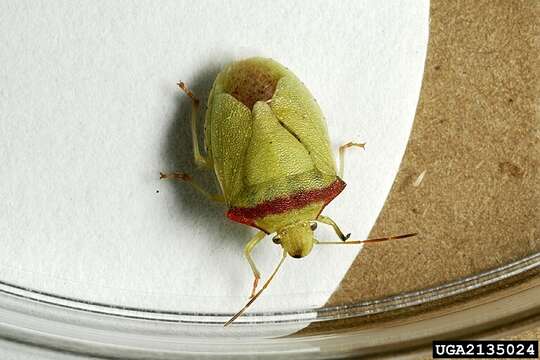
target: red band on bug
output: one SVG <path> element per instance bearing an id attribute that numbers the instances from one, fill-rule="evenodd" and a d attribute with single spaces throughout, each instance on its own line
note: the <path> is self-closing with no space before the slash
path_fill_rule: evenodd
<path id="1" fill-rule="evenodd" d="M 293 209 L 298 209 L 315 202 L 322 202 L 326 205 L 342 192 L 346 185 L 344 181 L 339 178 L 329 186 L 325 188 L 307 191 L 288 196 L 266 201 L 254 207 L 247 208 L 237 207 L 229 209 L 226 215 L 231 220 L 248 225 L 254 226 L 255 220 L 270 215 L 283 213 Z"/>

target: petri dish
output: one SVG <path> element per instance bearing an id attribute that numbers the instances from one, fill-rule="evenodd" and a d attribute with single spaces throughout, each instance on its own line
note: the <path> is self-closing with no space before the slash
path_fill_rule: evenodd
<path id="1" fill-rule="evenodd" d="M 94 281 L 78 282 L 69 280 L 69 274 L 53 273 L 42 263 L 17 263 L 31 248 L 25 246 L 24 239 L 4 238 L 4 250 L 14 262 L 0 264 L 0 337 L 20 344 L 87 356 L 139 359 L 214 358 L 338 358 L 363 355 L 393 356 L 429 353 L 431 339 L 500 336 L 536 324 L 540 316 L 540 240 L 538 234 L 538 197 L 534 113 L 532 34 L 525 21 L 532 5 L 491 5 L 488 17 L 482 4 L 455 5 L 435 1 L 430 4 L 429 40 L 418 103 L 407 145 L 385 201 L 377 210 L 375 224 L 368 229 L 371 236 L 413 229 L 420 234 L 415 238 L 366 248 L 352 258 L 336 288 L 332 288 L 324 303 L 317 305 L 310 301 L 288 304 L 293 295 L 301 300 L 305 293 L 296 290 L 294 280 L 286 281 L 292 293 L 269 294 L 276 302 L 263 312 L 256 309 L 239 318 L 234 325 L 224 330 L 223 324 L 234 312 L 219 310 L 243 302 L 244 296 L 196 297 L 193 290 L 152 292 L 152 282 L 133 292 L 129 287 L 138 277 L 108 277 L 135 253 L 108 238 L 103 241 L 105 248 L 77 245 L 98 259 L 80 260 L 81 270 L 98 263 L 105 266 L 92 268 Z M 148 242 L 129 244 L 147 249 L 149 259 L 159 254 L 152 250 L 158 236 L 149 234 Z M 52 262 L 75 252 L 46 252 L 46 248 L 39 248 Z M 8 201 L 2 219 L 12 219 L 16 207 Z M 211 86 L 211 76 L 204 76 L 195 87 L 204 90 Z M 216 232 L 237 231 L 234 236 L 246 235 L 219 222 Z M 178 119 L 188 116 L 185 100 L 178 107 Z M 100 7 L 88 9 L 90 18 L 100 16 Z M 316 278 L 312 280 L 313 293 L 329 289 L 319 287 Z M 216 220 L 211 214 L 194 224 L 202 228 L 205 220 Z M 108 179 L 101 174 L 91 175 L 96 182 Z M 162 276 L 172 283 L 177 275 L 168 273 Z M 2 157 L 9 162 L 13 154 L 6 150 Z M 135 18 L 142 22 L 141 14 L 135 10 Z M 84 161 L 99 161 L 89 155 Z M 106 256 L 120 252 L 124 257 Z M 129 138 L 142 136 L 134 131 Z M 137 51 L 125 44 L 131 53 Z M 195 267 L 193 274 L 203 272 Z M 173 129 L 184 131 L 178 124 Z"/>

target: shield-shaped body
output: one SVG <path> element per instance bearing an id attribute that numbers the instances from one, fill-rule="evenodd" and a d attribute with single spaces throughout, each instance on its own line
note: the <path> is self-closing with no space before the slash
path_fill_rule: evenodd
<path id="1" fill-rule="evenodd" d="M 295 223 L 316 219 L 326 205 L 344 189 L 345 184 L 337 175 L 325 121 L 318 104 L 303 83 L 290 70 L 270 59 L 253 58 L 233 63 L 220 72 L 215 81 L 209 98 L 205 124 L 205 138 L 208 160 L 214 169 L 228 208 L 227 216 L 232 220 L 258 228 L 267 233 L 271 233 Z"/>

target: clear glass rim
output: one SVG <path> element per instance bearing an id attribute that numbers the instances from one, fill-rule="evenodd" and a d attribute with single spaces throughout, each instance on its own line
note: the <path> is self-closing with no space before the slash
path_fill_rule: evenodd
<path id="1" fill-rule="evenodd" d="M 292 351 L 296 358 L 314 359 L 347 354 L 363 354 L 386 351 L 427 340 L 428 336 L 453 332 L 483 323 L 486 327 L 494 324 L 540 316 L 540 285 L 534 281 L 532 287 L 513 292 L 510 296 L 497 297 L 490 303 L 464 311 L 473 311 L 473 315 L 453 311 L 444 316 L 453 316 L 455 320 L 441 320 L 439 316 L 394 327 L 379 327 L 374 330 L 350 329 L 337 333 L 314 332 L 287 337 L 280 337 L 284 332 L 293 333 L 304 325 L 323 321 L 359 317 L 402 309 L 462 294 L 540 268 L 540 252 L 503 266 L 432 288 L 403 294 L 383 299 L 336 306 L 275 313 L 250 313 L 225 331 L 222 324 L 233 314 L 223 313 L 203 314 L 133 308 L 83 301 L 0 282 L 0 337 L 21 343 L 79 354 L 131 359 L 224 358 L 238 358 L 251 357 L 279 359 L 289 359 Z"/>
<path id="2" fill-rule="evenodd" d="M 365 301 L 357 303 L 317 308 L 297 309 L 278 312 L 258 312 L 248 313 L 238 319 L 235 323 L 255 325 L 266 324 L 309 322 L 317 322 L 371 315 L 423 304 L 457 295 L 480 288 L 536 268 L 540 267 L 540 251 L 508 264 L 438 286 L 388 297 L 388 298 Z M 14 297 L 24 301 L 43 304 L 65 309 L 120 318 L 187 324 L 210 325 L 221 325 L 234 314 L 230 313 L 202 313 L 132 307 L 89 301 L 50 293 L 5 282 L 0 280 L 0 297 Z"/>

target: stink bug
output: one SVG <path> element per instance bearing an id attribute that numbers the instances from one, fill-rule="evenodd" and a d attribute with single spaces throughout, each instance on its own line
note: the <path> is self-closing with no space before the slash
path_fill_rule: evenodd
<path id="1" fill-rule="evenodd" d="M 217 75 L 208 100 L 205 122 L 205 135 L 206 155 L 201 154 L 198 143 L 197 124 L 200 102 L 184 83 L 180 82 L 179 86 L 191 99 L 192 105 L 191 124 L 195 164 L 214 171 L 222 193 L 215 195 L 209 193 L 190 176 L 182 172 L 160 174 L 162 179 L 174 179 L 186 181 L 211 200 L 224 203 L 228 206 L 227 217 L 236 222 L 260 229 L 245 246 L 244 253 L 254 275 L 254 279 L 249 302 L 224 325 L 229 324 L 242 314 L 268 285 L 288 255 L 298 259 L 308 255 L 315 244 L 355 244 L 410 237 L 416 234 L 411 234 L 367 240 L 346 241 L 351 234 L 345 235 L 331 218 L 321 214 L 326 205 L 342 192 L 346 184 L 342 179 L 344 155 L 345 150 L 351 147 L 364 147 L 364 144 L 351 142 L 339 147 L 340 159 L 339 173 L 336 168 L 324 118 L 318 104 L 303 83 L 289 70 L 271 59 L 252 58 L 231 63 Z M 272 241 L 283 248 L 282 257 L 278 265 L 261 289 L 257 291 L 260 274 L 251 256 L 252 249 L 268 234 L 276 233 Z M 341 242 L 319 241 L 313 237 L 318 222 L 332 226 Z"/>

